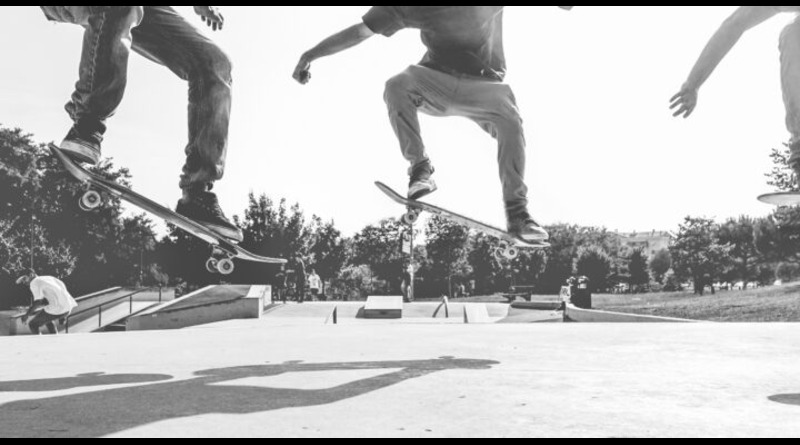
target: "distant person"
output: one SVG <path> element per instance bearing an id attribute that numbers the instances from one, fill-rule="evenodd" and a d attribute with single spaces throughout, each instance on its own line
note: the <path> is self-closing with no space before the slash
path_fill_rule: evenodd
<path id="1" fill-rule="evenodd" d="M 413 302 L 414 300 L 412 281 L 411 275 L 408 269 L 404 269 L 402 276 L 401 283 L 401 292 L 405 303 L 406 302 Z"/>
<path id="2" fill-rule="evenodd" d="M 277 299 L 281 300 L 284 305 L 287 301 L 287 274 L 285 270 L 283 265 L 281 265 L 281 270 L 275 275 L 273 283 L 274 283 L 276 295 Z"/>
<path id="3" fill-rule="evenodd" d="M 709 41 L 682 87 L 680 92 L 672 98 L 671 105 L 675 116 L 690 117 L 696 108 L 700 89 L 727 55 L 746 32 L 780 13 L 800 13 L 800 6 L 741 6 L 725 21 Z M 794 170 L 796 179 L 800 177 L 800 19 L 796 19 L 785 28 L 780 36 L 781 76 L 783 95 L 786 111 L 786 123 L 791 136 L 789 143 L 791 154 L 788 165 Z M 728 96 L 735 97 L 735 90 Z"/>
<path id="4" fill-rule="evenodd" d="M 316 272 L 315 269 L 311 269 L 310 273 L 308 277 L 308 281 L 309 289 L 313 299 L 317 299 L 320 297 L 320 293 L 322 284 L 321 280 L 319 276 Z"/>
<path id="5" fill-rule="evenodd" d="M 295 286 L 297 302 L 302 304 L 305 300 L 305 293 L 307 285 L 307 275 L 304 262 L 300 257 L 296 257 L 293 262 L 294 274 L 294 279 L 293 281 Z"/>
<path id="6" fill-rule="evenodd" d="M 65 323 L 72 310 L 77 307 L 77 303 L 70 294 L 62 281 L 54 277 L 46 276 L 38 277 L 35 272 L 31 271 L 17 280 L 17 285 L 29 286 L 33 296 L 33 302 L 26 314 L 22 317 L 21 322 L 27 323 L 33 335 L 40 335 L 41 327 L 46 326 L 51 335 L 57 335 L 58 331 L 55 322 Z"/>

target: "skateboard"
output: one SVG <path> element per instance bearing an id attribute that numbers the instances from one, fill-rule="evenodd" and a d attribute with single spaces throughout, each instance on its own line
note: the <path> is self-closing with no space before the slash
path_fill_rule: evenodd
<path id="1" fill-rule="evenodd" d="M 759 196 L 758 200 L 764 203 L 779 206 L 795 206 L 800 205 L 800 192 L 779 192 L 777 193 L 772 193 Z"/>
<path id="2" fill-rule="evenodd" d="M 518 257 L 521 249 L 541 249 L 550 247 L 550 243 L 542 242 L 528 242 L 499 228 L 490 225 L 456 213 L 421 201 L 408 199 L 381 182 L 375 182 L 376 186 L 384 193 L 397 203 L 406 206 L 408 211 L 400 218 L 404 224 L 411 225 L 415 224 L 423 211 L 445 218 L 454 222 L 485 233 L 501 240 L 501 244 L 495 252 L 495 256 L 499 259 L 505 259 L 512 260 Z"/>
<path id="3" fill-rule="evenodd" d="M 210 245 L 212 249 L 212 253 L 206 264 L 206 269 L 211 273 L 218 273 L 222 275 L 229 275 L 236 269 L 232 259 L 269 264 L 285 264 L 287 260 L 259 256 L 242 248 L 203 225 L 179 214 L 123 186 L 95 175 L 74 162 L 57 146 L 50 144 L 49 148 L 60 161 L 68 173 L 83 184 L 85 191 L 79 200 L 79 207 L 85 211 L 93 211 L 104 204 L 104 194 L 117 197 L 177 227 Z"/>

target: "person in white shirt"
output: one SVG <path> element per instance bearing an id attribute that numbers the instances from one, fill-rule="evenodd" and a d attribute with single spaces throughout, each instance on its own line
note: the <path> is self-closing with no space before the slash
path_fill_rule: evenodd
<path id="1" fill-rule="evenodd" d="M 321 288 L 321 280 L 319 276 L 313 268 L 308 278 L 309 286 L 313 299 L 317 299 L 319 296 Z"/>
<path id="2" fill-rule="evenodd" d="M 62 281 L 54 277 L 46 276 L 39 277 L 33 271 L 18 279 L 16 284 L 29 286 L 33 296 L 33 304 L 22 318 L 22 323 L 28 323 L 31 332 L 35 335 L 39 335 L 41 326 L 46 326 L 51 334 L 58 335 L 58 330 L 54 322 L 60 320 L 63 324 L 77 304 Z"/>

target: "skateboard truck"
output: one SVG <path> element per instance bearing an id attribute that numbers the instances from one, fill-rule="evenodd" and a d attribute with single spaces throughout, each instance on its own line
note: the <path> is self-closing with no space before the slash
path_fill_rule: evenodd
<path id="1" fill-rule="evenodd" d="M 232 274 L 235 269 L 233 258 L 230 254 L 217 247 L 214 247 L 211 257 L 206 261 L 206 268 L 208 272 L 213 274 L 218 273 L 225 276 Z"/>

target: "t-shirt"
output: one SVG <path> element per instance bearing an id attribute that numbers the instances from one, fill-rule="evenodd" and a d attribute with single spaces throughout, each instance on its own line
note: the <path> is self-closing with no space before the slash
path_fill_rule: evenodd
<path id="1" fill-rule="evenodd" d="M 30 288 L 33 295 L 34 301 L 47 300 L 48 306 L 44 307 L 44 312 L 54 316 L 63 315 L 68 313 L 78 306 L 76 302 L 67 290 L 63 282 L 53 277 L 44 276 L 36 278 L 30 282 Z"/>
<path id="2" fill-rule="evenodd" d="M 500 81 L 504 79 L 506 72 L 506 63 L 504 54 L 502 34 L 503 28 L 503 6 L 373 6 L 363 18 L 364 24 L 374 32 L 388 37 L 405 28 L 420 29 L 422 40 L 428 50 L 420 65 L 436 70 L 478 76 Z"/>
<path id="3" fill-rule="evenodd" d="M 313 274 L 309 276 L 308 280 L 309 284 L 309 288 L 314 289 L 320 289 L 321 287 L 321 281 L 319 276 L 315 274 Z"/>

